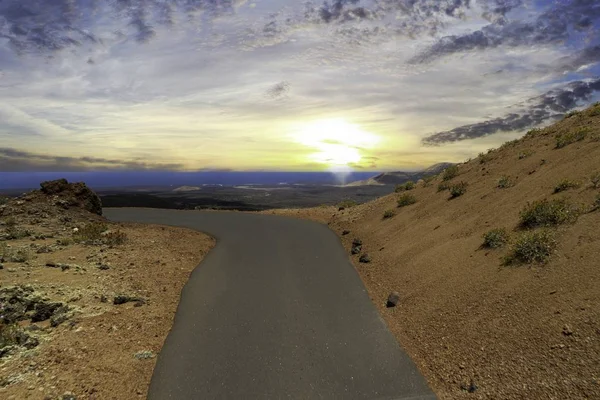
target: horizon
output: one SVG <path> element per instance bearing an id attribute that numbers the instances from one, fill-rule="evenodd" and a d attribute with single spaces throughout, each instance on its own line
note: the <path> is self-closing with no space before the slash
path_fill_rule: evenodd
<path id="1" fill-rule="evenodd" d="M 344 0 L 299 2 L 290 0 L 132 0 L 112 3 L 90 0 L 24 3 L 20 0 L 0 0 L 0 173 L 21 173 L 25 182 L 36 172 L 52 173 L 130 171 L 194 173 L 216 171 L 278 171 L 348 174 L 421 169 L 440 162 L 460 162 L 522 135 L 531 128 L 549 125 L 574 109 L 580 109 L 600 99 L 600 3 L 593 0 L 456 0 L 440 1 Z"/>

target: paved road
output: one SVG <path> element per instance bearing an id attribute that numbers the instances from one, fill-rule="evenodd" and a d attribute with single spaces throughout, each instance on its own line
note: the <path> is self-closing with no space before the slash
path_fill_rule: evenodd
<path id="1" fill-rule="evenodd" d="M 150 387 L 148 399 L 303 399 L 436 399 L 412 362 L 400 348 L 376 310 L 337 236 L 325 226 L 314 222 L 283 217 L 252 214 L 144 209 L 104 209 L 105 217 L 115 221 L 130 221 L 187 227 L 208 233 L 217 239 L 217 245 L 193 272 L 183 291 L 172 329 L 159 356 Z"/>

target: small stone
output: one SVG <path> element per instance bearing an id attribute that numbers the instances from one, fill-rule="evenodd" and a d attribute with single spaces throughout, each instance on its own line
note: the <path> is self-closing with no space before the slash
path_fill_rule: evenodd
<path id="1" fill-rule="evenodd" d="M 346 235 L 350 233 L 350 231 L 348 230 L 343 230 L 342 233 L 342 235 Z"/>
<path id="2" fill-rule="evenodd" d="M 370 263 L 371 261 L 371 259 L 369 255 L 368 254 L 364 254 L 359 258 L 359 262 L 364 263 Z"/>
<path id="3" fill-rule="evenodd" d="M 45 265 L 48 267 L 50 267 L 55 268 L 59 266 L 53 261 L 47 261 Z"/>
<path id="4" fill-rule="evenodd" d="M 400 297 L 399 293 L 395 291 L 394 291 L 392 292 L 391 292 L 387 299 L 386 306 L 387 307 L 389 308 L 394 307 L 399 303 Z"/>
<path id="5" fill-rule="evenodd" d="M 150 359 L 155 357 L 155 356 L 153 352 L 148 350 L 144 350 L 146 351 L 141 351 L 134 354 L 134 357 L 138 359 Z"/>
<path id="6" fill-rule="evenodd" d="M 359 246 L 363 244 L 362 240 L 357 238 L 354 238 L 352 244 L 354 246 Z"/>
<path id="7" fill-rule="evenodd" d="M 106 264 L 100 264 L 98 268 L 101 270 L 106 270 L 110 269 L 110 266 Z"/>
<path id="8" fill-rule="evenodd" d="M 351 254 L 354 255 L 355 255 L 361 252 L 362 246 L 358 245 L 360 246 L 353 246 L 351 250 Z"/>
<path id="9" fill-rule="evenodd" d="M 4 269 L 4 266 L 1 262 L 0 265 L 0 270 Z"/>
<path id="10" fill-rule="evenodd" d="M 574 333 L 573 332 L 569 325 L 564 325 L 562 333 L 566 336 L 570 336 Z"/>

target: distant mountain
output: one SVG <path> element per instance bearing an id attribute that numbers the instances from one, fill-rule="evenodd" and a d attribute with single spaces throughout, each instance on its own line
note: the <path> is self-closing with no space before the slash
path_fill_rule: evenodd
<path id="1" fill-rule="evenodd" d="M 441 162 L 433 165 L 423 170 L 419 171 L 406 172 L 406 171 L 385 172 L 370 178 L 349 183 L 345 186 L 361 186 L 384 185 L 392 185 L 401 184 L 410 181 L 417 181 L 426 176 L 439 174 L 441 172 L 445 169 L 454 164 L 447 162 Z"/>

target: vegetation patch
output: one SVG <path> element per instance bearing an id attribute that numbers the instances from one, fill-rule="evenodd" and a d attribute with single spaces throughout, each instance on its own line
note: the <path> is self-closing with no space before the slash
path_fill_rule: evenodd
<path id="1" fill-rule="evenodd" d="M 554 232 L 546 229 L 542 230 L 522 233 L 512 245 L 508 255 L 504 259 L 504 265 L 542 263 L 546 263 L 556 248 L 557 244 Z"/>
<path id="2" fill-rule="evenodd" d="M 580 111 L 574 110 L 569 112 L 564 115 L 564 119 L 568 119 L 578 115 L 580 114 Z"/>
<path id="3" fill-rule="evenodd" d="M 529 157 L 535 153 L 532 150 L 528 149 L 523 151 L 518 155 L 519 160 L 520 159 L 523 159 Z"/>
<path id="4" fill-rule="evenodd" d="M 451 200 L 453 198 L 455 198 L 461 196 L 465 193 L 466 193 L 468 184 L 467 182 L 462 181 L 450 187 Z"/>
<path id="5" fill-rule="evenodd" d="M 557 193 L 565 191 L 570 189 L 579 187 L 579 183 L 575 181 L 567 179 L 564 179 L 558 183 L 555 187 L 554 189 L 554 193 Z"/>
<path id="6" fill-rule="evenodd" d="M 357 202 L 353 200 L 350 199 L 346 199 L 337 204 L 338 210 L 344 210 L 345 208 L 349 208 L 353 207 L 357 205 Z"/>
<path id="7" fill-rule="evenodd" d="M 492 160 L 493 159 L 489 153 L 487 154 L 483 153 L 479 153 L 478 157 L 479 161 L 480 164 L 484 164 Z"/>
<path id="8" fill-rule="evenodd" d="M 515 182 L 510 176 L 504 175 L 498 180 L 497 188 L 509 188 L 514 186 L 515 184 Z"/>
<path id="9" fill-rule="evenodd" d="M 126 240 L 126 234 L 119 230 L 113 231 L 109 229 L 108 225 L 103 223 L 94 222 L 85 225 L 76 232 L 73 237 L 74 242 L 79 243 L 95 245 L 105 244 L 112 245 L 118 245 L 123 244 Z"/>
<path id="10" fill-rule="evenodd" d="M 398 198 L 397 202 L 397 206 L 400 207 L 408 206 L 417 202 L 416 197 L 410 194 L 403 194 Z"/>
<path id="11" fill-rule="evenodd" d="M 9 200 L 9 198 L 4 196 L 0 196 L 0 205 L 2 205 L 6 204 Z"/>
<path id="12" fill-rule="evenodd" d="M 437 192 L 441 192 L 449 189 L 450 187 L 450 186 L 447 182 L 443 182 L 439 184 L 437 188 Z"/>
<path id="13" fill-rule="evenodd" d="M 406 191 L 414 189 L 416 185 L 415 184 L 413 181 L 409 181 L 403 184 L 396 185 L 395 190 L 395 192 L 399 192 Z"/>
<path id="14" fill-rule="evenodd" d="M 422 178 L 423 182 L 423 186 L 425 187 L 430 186 L 432 181 L 436 178 L 436 175 L 427 175 L 429 176 L 425 176 Z"/>
<path id="15" fill-rule="evenodd" d="M 493 229 L 487 232 L 483 236 L 484 241 L 483 243 L 483 247 L 490 248 L 499 248 L 504 246 L 508 242 L 509 238 L 509 234 L 505 228 L 496 228 L 498 229 Z"/>
<path id="16" fill-rule="evenodd" d="M 459 172 L 458 166 L 454 165 L 445 169 L 442 177 L 443 181 L 447 181 L 452 179 L 457 176 L 458 176 Z"/>
<path id="17" fill-rule="evenodd" d="M 549 201 L 545 199 L 538 201 L 528 203 L 520 213 L 520 226 L 529 229 L 539 227 L 554 226 L 576 221 L 579 213 L 579 210 L 566 199 L 556 199 Z"/>
<path id="18" fill-rule="evenodd" d="M 590 130 L 586 128 L 580 128 L 580 129 L 563 133 L 561 134 L 557 134 L 555 138 L 556 140 L 556 144 L 555 148 L 558 149 L 565 147 L 570 144 L 580 141 L 584 140 L 587 136 Z"/>
<path id="19" fill-rule="evenodd" d="M 534 128 L 530 130 L 524 135 L 524 138 L 531 138 L 537 136 L 541 134 L 542 130 L 541 128 Z"/>
<path id="20" fill-rule="evenodd" d="M 383 219 L 387 219 L 391 218 L 395 216 L 395 211 L 391 209 L 389 209 L 385 211 L 383 215 Z"/>

